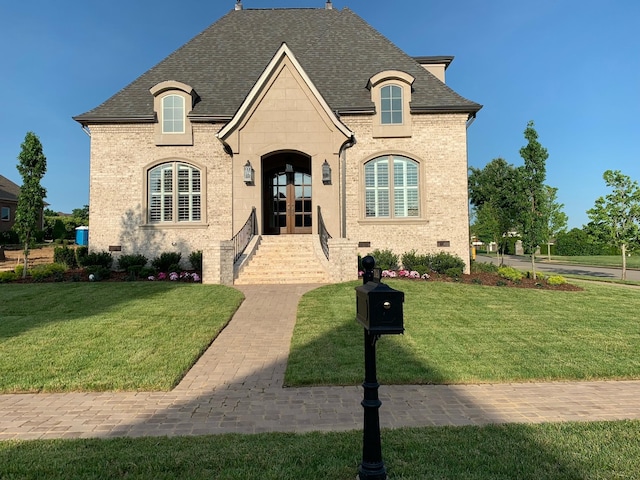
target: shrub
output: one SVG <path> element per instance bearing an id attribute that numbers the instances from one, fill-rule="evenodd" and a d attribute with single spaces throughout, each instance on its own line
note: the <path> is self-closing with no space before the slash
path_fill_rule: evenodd
<path id="1" fill-rule="evenodd" d="M 159 272 L 169 272 L 171 267 L 172 266 L 179 265 L 181 258 L 181 253 L 175 252 L 164 252 L 158 257 L 157 257 L 151 261 L 151 265 Z"/>
<path id="2" fill-rule="evenodd" d="M 375 259 L 377 268 L 381 268 L 383 270 L 397 270 L 399 267 L 398 263 L 400 258 L 389 249 L 380 250 L 376 249 L 369 254 Z"/>
<path id="3" fill-rule="evenodd" d="M 99 265 L 90 265 L 86 267 L 87 275 L 94 275 L 94 281 L 98 281 L 105 280 L 110 278 L 111 272 L 110 268 Z"/>
<path id="4" fill-rule="evenodd" d="M 198 272 L 202 272 L 203 254 L 203 253 L 200 249 L 199 251 L 195 251 L 190 254 L 189 257 L 189 261 L 192 268 L 194 270 Z"/>
<path id="5" fill-rule="evenodd" d="M 503 278 L 516 282 L 520 281 L 524 276 L 522 272 L 512 267 L 507 266 L 503 266 L 498 268 L 498 275 Z"/>
<path id="6" fill-rule="evenodd" d="M 404 268 L 410 271 L 416 271 L 422 275 L 431 271 L 429 259 L 429 255 L 423 255 L 417 254 L 415 250 L 410 251 L 405 253 L 401 256 L 401 260 Z"/>
<path id="7" fill-rule="evenodd" d="M 0 232 L 0 244 L 7 245 L 14 245 L 19 243 L 19 238 L 18 234 L 14 231 L 13 230 L 9 230 L 9 231 Z"/>
<path id="8" fill-rule="evenodd" d="M 62 276 L 66 270 L 66 268 L 64 265 L 57 263 L 52 263 L 54 264 L 40 265 L 36 266 L 29 272 L 31 276 L 33 281 L 40 282 L 46 279 L 53 277 L 57 277 L 57 279 L 62 279 Z"/>
<path id="9" fill-rule="evenodd" d="M 472 273 L 498 273 L 498 265 L 492 263 L 486 262 L 478 262 L 472 260 L 471 262 L 470 269 Z"/>
<path id="10" fill-rule="evenodd" d="M 81 265 L 85 267 L 93 266 L 97 266 L 101 267 L 105 269 L 110 269 L 113 262 L 113 258 L 110 252 L 103 251 L 101 252 L 95 252 L 89 253 L 84 257 L 82 259 Z"/>
<path id="11" fill-rule="evenodd" d="M 446 274 L 447 270 L 452 269 L 460 269 L 461 273 L 465 266 L 464 261 L 458 256 L 443 252 L 439 253 L 430 255 L 429 261 L 429 265 L 432 270 L 437 273 L 442 274 Z"/>
<path id="12" fill-rule="evenodd" d="M 18 277 L 22 277 L 23 272 L 24 268 L 24 264 L 21 263 L 21 264 L 16 265 L 15 269 L 14 267 L 14 272 Z"/>
<path id="13" fill-rule="evenodd" d="M 18 279 L 18 275 L 13 271 L 1 271 L 0 274 L 0 283 L 6 283 L 14 281 Z"/>
<path id="14" fill-rule="evenodd" d="M 148 264 L 148 259 L 144 255 L 138 254 L 134 254 L 130 255 L 122 255 L 118 260 L 118 266 L 119 270 L 122 270 L 130 273 L 132 268 L 136 269 L 139 271 Z"/>
<path id="15" fill-rule="evenodd" d="M 147 278 L 151 276 L 155 276 L 158 272 L 155 268 L 149 266 L 145 266 L 140 270 L 139 274 L 140 278 Z"/>
<path id="16" fill-rule="evenodd" d="M 462 268 L 456 267 L 451 267 L 453 268 L 449 268 L 445 271 L 445 275 L 446 275 L 453 278 L 459 278 L 462 274 Z"/>
<path id="17" fill-rule="evenodd" d="M 79 266 L 80 265 L 85 265 L 84 260 L 85 262 L 85 259 L 88 255 L 88 247 L 84 246 L 77 246 L 75 250 L 76 256 L 76 260 Z"/>
<path id="18" fill-rule="evenodd" d="M 547 284 L 554 286 L 566 284 L 567 282 L 565 278 L 563 276 L 559 275 L 552 275 L 554 276 L 550 276 L 547 280 Z"/>
<path id="19" fill-rule="evenodd" d="M 64 265 L 70 269 L 77 268 L 78 265 L 76 257 L 76 253 L 74 249 L 69 248 L 69 247 L 65 245 L 63 246 L 54 248 L 54 256 L 53 258 L 55 263 Z"/>

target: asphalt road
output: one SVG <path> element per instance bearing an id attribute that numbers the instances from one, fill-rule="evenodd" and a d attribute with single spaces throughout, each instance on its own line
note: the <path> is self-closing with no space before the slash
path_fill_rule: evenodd
<path id="1" fill-rule="evenodd" d="M 536 270 L 563 275 L 583 275 L 595 277 L 600 277 L 604 279 L 621 279 L 621 268 L 616 268 L 574 265 L 570 264 L 552 263 L 536 260 Z M 505 256 L 504 264 L 522 270 L 531 270 L 531 262 L 523 257 L 515 256 Z M 494 263 L 499 264 L 498 258 L 481 255 L 477 255 L 477 262 Z M 627 270 L 627 280 L 640 281 L 640 270 Z"/>

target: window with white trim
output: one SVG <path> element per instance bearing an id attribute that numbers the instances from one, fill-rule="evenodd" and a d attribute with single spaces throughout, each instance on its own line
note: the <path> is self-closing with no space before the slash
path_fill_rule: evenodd
<path id="1" fill-rule="evenodd" d="M 185 102 L 182 96 L 171 94 L 162 98 L 162 133 L 177 134 L 182 134 L 185 130 Z"/>
<path id="2" fill-rule="evenodd" d="M 381 88 L 381 104 L 380 108 L 381 114 L 381 123 L 384 125 L 398 125 L 403 123 L 403 106 L 402 89 L 399 85 L 387 85 Z"/>
<path id="3" fill-rule="evenodd" d="M 148 223 L 200 222 L 202 217 L 201 171 L 197 168 L 182 162 L 168 162 L 154 167 L 148 171 Z"/>
<path id="4" fill-rule="evenodd" d="M 3 221 L 10 221 L 10 215 L 11 211 L 10 207 L 2 207 L 1 209 L 0 216 L 0 220 Z"/>
<path id="5" fill-rule="evenodd" d="M 372 159 L 364 165 L 365 187 L 365 218 L 414 218 L 419 217 L 419 174 L 418 163 L 404 156 L 388 155 Z"/>

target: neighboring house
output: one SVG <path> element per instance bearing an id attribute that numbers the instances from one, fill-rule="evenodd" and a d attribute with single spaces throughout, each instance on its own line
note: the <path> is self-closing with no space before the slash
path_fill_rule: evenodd
<path id="1" fill-rule="evenodd" d="M 300 242 L 311 237 L 319 254 L 308 262 L 321 263 L 335 281 L 356 278 L 356 256 L 377 249 L 390 249 L 399 254 L 414 249 L 421 253 L 445 251 L 469 260 L 466 128 L 482 106 L 461 97 L 444 84 L 444 73 L 453 57 L 409 57 L 350 10 L 334 10 L 329 1 L 324 9 L 243 9 L 239 1 L 235 9 L 99 106 L 75 118 L 91 135 L 90 216 L 89 250 L 110 250 L 116 255 L 140 253 L 152 258 L 166 251 L 181 251 L 184 259 L 194 250 L 203 250 L 203 282 L 232 284 L 239 270 L 231 240 L 242 229 L 255 207 L 258 234 L 243 259 L 248 262 L 255 243 L 270 241 L 271 236 L 297 236 Z M 331 238 L 325 243 L 317 236 L 321 217 Z"/>
<path id="2" fill-rule="evenodd" d="M 0 232 L 5 232 L 11 230 L 15 222 L 15 215 L 18 202 L 18 198 L 20 191 L 20 187 L 10 180 L 0 174 Z"/>

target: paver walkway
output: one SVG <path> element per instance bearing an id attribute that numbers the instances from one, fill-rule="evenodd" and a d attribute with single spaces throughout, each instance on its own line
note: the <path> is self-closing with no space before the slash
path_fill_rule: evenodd
<path id="1" fill-rule="evenodd" d="M 271 431 L 349 430 L 362 428 L 362 387 L 281 388 L 297 306 L 300 296 L 317 285 L 240 286 L 246 298 L 228 326 L 178 386 L 171 392 L 139 393 L 89 393 L 0 395 L 0 440 L 15 439 L 216 434 L 230 432 L 249 433 Z M 484 424 L 495 422 L 532 422 L 582 420 L 640 419 L 640 381 L 615 382 L 566 382 L 488 385 L 381 386 L 381 427 Z"/>

